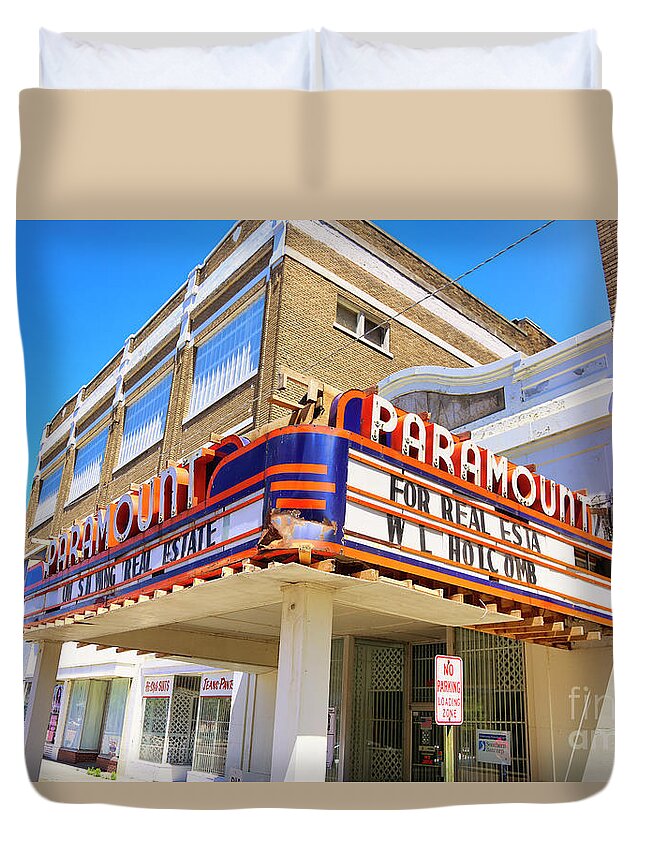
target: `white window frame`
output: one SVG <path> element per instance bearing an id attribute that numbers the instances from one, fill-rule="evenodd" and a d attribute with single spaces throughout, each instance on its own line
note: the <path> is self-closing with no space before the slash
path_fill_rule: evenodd
<path id="1" fill-rule="evenodd" d="M 340 305 L 358 315 L 357 324 L 357 330 L 354 331 L 343 325 L 335 319 L 332 327 L 354 339 L 391 358 L 393 358 L 390 348 L 390 333 L 391 329 L 390 322 L 384 318 L 380 318 L 366 311 L 357 305 L 350 302 L 340 297 L 337 297 L 336 306 L 336 318 L 338 313 L 338 306 Z M 367 319 L 384 329 L 384 341 L 382 346 L 371 341 L 364 337 L 365 331 L 365 320 Z"/>

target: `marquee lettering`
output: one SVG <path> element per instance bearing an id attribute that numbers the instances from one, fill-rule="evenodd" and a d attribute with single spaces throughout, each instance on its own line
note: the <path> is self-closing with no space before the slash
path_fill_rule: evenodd
<path id="1" fill-rule="evenodd" d="M 189 456 L 184 464 L 171 464 L 158 475 L 141 484 L 137 484 L 106 507 L 99 507 L 95 514 L 73 524 L 69 529 L 50 539 L 45 552 L 45 575 L 60 572 L 148 530 L 152 525 L 160 524 L 205 500 L 207 488 L 207 465 L 215 458 L 211 447 L 203 447 Z M 172 559 L 173 554 L 184 556 L 192 550 L 202 550 L 201 538 L 210 546 L 214 531 L 199 529 L 200 543 L 169 543 L 169 551 L 164 550 L 164 558 Z M 124 577 L 131 577 L 144 571 L 145 554 L 139 563 L 129 566 L 127 560 Z"/>
<path id="2" fill-rule="evenodd" d="M 394 407 L 391 402 L 375 394 L 368 394 L 362 399 L 360 421 L 361 434 L 419 461 L 459 478 L 480 488 L 538 512 L 550 518 L 556 517 L 562 522 L 585 532 L 589 530 L 589 500 L 586 494 L 575 491 L 535 473 L 526 466 L 516 464 L 483 448 L 470 439 L 454 435 L 444 427 L 428 421 L 426 416 L 405 412 Z M 423 495 L 414 484 L 401 482 L 392 486 L 391 500 L 401 500 L 406 504 L 423 510 Z M 402 533 L 393 521 L 390 528 L 396 537 Z"/>

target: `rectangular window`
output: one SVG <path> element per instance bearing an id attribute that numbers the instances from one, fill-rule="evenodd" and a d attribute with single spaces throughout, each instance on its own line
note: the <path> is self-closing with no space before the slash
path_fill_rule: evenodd
<path id="1" fill-rule="evenodd" d="M 163 759 L 164 748 L 170 699 L 166 697 L 145 698 L 139 757 L 142 760 L 161 763 Z"/>
<path id="2" fill-rule="evenodd" d="M 264 296 L 262 296 L 196 348 L 193 384 L 188 418 L 195 415 L 245 382 L 257 372 L 260 355 L 264 306 Z"/>
<path id="3" fill-rule="evenodd" d="M 336 323 L 345 329 L 355 334 L 358 334 L 359 327 L 360 313 L 342 302 L 337 302 Z"/>
<path id="4" fill-rule="evenodd" d="M 335 326 L 352 335 L 361 341 L 369 344 L 389 354 L 389 324 L 375 316 L 367 315 L 363 310 L 350 305 L 339 299 L 337 302 Z"/>
<path id="5" fill-rule="evenodd" d="M 57 498 L 60 487 L 62 475 L 62 466 L 55 471 L 44 478 L 41 482 L 38 502 L 34 518 L 33 527 L 38 526 L 52 517 L 55 511 Z"/>
<path id="6" fill-rule="evenodd" d="M 158 382 L 142 396 L 126 407 L 124 429 L 119 458 L 118 467 L 124 465 L 163 438 L 172 382 L 172 373 L 168 373 L 165 377 Z"/>
<path id="7" fill-rule="evenodd" d="M 193 759 L 193 770 L 213 773 L 219 776 L 224 776 L 227 750 L 231 703 L 231 698 L 226 695 L 216 697 L 202 697 L 199 713 Z"/>
<path id="8" fill-rule="evenodd" d="M 67 502 L 71 503 L 94 487 L 99 483 L 101 471 L 107 440 L 108 431 L 106 426 L 98 435 L 76 450 L 76 456 L 73 477 Z"/>
<path id="9" fill-rule="evenodd" d="M 117 678 L 111 681 L 109 695 L 103 728 L 100 754 L 115 758 L 119 757 L 123 723 L 130 682 L 128 678 Z"/>
<path id="10" fill-rule="evenodd" d="M 75 750 L 79 748 L 86 706 L 87 705 L 90 682 L 87 680 L 78 680 L 74 682 L 68 708 L 63 739 L 63 747 L 67 749 Z"/>
<path id="11" fill-rule="evenodd" d="M 174 682 L 168 728 L 168 741 L 166 761 L 170 764 L 181 765 L 192 765 L 196 721 L 199 698 L 200 676 L 176 676 Z"/>

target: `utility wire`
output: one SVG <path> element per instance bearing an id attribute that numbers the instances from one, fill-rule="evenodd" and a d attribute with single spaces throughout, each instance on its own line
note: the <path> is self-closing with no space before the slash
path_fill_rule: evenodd
<path id="1" fill-rule="evenodd" d="M 369 334 L 383 327 L 442 291 L 456 284 L 491 262 L 553 224 L 556 220 L 549 220 L 538 227 L 455 278 L 451 279 L 425 296 L 385 320 L 379 324 L 370 328 Z M 364 338 L 365 332 L 349 342 L 330 352 L 301 371 L 306 374 L 325 360 L 352 346 L 355 341 L 359 341 Z"/>
<path id="2" fill-rule="evenodd" d="M 455 278 L 451 278 L 442 285 L 408 306 L 369 330 L 370 334 L 386 325 L 449 287 L 456 285 L 467 277 L 544 230 L 553 224 L 557 220 L 549 220 L 493 254 Z M 364 338 L 366 333 L 364 332 L 347 343 L 329 352 L 299 372 L 306 374 L 324 361 L 352 346 L 356 342 Z M 258 401 L 262 395 L 258 395 L 251 400 L 248 411 L 252 410 L 254 403 Z"/>

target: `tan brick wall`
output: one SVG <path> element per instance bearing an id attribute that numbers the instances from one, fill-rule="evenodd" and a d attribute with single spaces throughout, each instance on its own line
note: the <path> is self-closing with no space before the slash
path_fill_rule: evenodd
<path id="1" fill-rule="evenodd" d="M 318 379 L 341 389 L 369 387 L 395 371 L 418 364 L 435 364 L 451 367 L 464 366 L 459 359 L 396 322 L 391 323 L 390 342 L 391 357 L 350 336 L 334 327 L 338 289 L 335 285 L 287 256 L 285 260 L 278 337 L 275 382 L 278 369 L 283 366 L 299 372 L 312 373 Z M 285 414 L 284 410 L 279 410 L 274 416 Z M 354 304 L 360 305 L 359 300 L 352 300 Z"/>
<path id="2" fill-rule="evenodd" d="M 614 320 L 617 292 L 618 254 L 617 231 L 617 220 L 598 220 L 596 222 L 602 262 L 610 310 L 611 319 Z"/>
<path id="3" fill-rule="evenodd" d="M 211 433 L 221 434 L 252 415 L 255 392 L 255 376 L 242 386 L 235 389 L 208 408 L 196 415 L 182 427 L 181 436 L 181 449 L 177 456 L 184 457 L 209 441 Z"/>
<path id="4" fill-rule="evenodd" d="M 136 348 L 160 326 L 176 309 L 180 307 L 185 297 L 187 289 L 185 283 L 144 326 L 134 336 L 132 344 L 132 349 Z"/>
<path id="5" fill-rule="evenodd" d="M 200 280 L 204 280 L 216 268 L 254 231 L 266 220 L 243 220 L 238 223 L 227 238 L 218 244 L 218 245 L 205 260 Z M 236 240 L 232 239 L 236 234 L 238 226 L 240 230 Z"/>
<path id="6" fill-rule="evenodd" d="M 259 249 L 247 263 L 230 277 L 223 286 L 219 287 L 199 308 L 191 317 L 191 329 L 197 329 L 233 297 L 241 289 L 261 273 L 268 263 L 271 251 L 271 244 L 267 244 Z"/>
<path id="7" fill-rule="evenodd" d="M 322 244 L 305 235 L 294 227 L 289 227 L 287 233 L 287 244 L 341 278 L 370 296 L 377 299 L 396 312 L 405 311 L 404 317 L 422 327 L 481 363 L 485 363 L 495 360 L 498 356 L 447 322 L 431 313 L 421 305 L 412 307 L 415 301 L 400 293 L 377 278 Z M 438 361 L 417 363 L 431 363 L 449 366 L 467 366 L 467 362 L 455 358 L 444 351 L 438 355 L 438 348 L 433 348 L 430 352 L 437 352 Z M 311 295 L 315 307 L 316 301 L 313 284 L 309 286 L 305 280 L 302 284 L 306 298 Z M 352 295 L 334 286 L 338 293 L 352 303 L 358 301 Z M 315 282 L 318 288 L 321 277 L 306 269 L 311 282 Z M 422 347 L 423 338 L 407 329 L 413 340 L 419 342 L 418 346 Z M 402 325 L 393 320 L 393 327 L 405 329 Z M 367 305 L 363 305 L 372 315 L 376 312 Z M 327 294 L 325 301 L 329 299 Z"/>
<path id="8" fill-rule="evenodd" d="M 473 294 L 465 287 L 459 283 L 442 291 L 439 298 L 477 322 L 509 345 L 528 354 L 541 350 L 553 343 L 552 339 L 541 330 L 534 326 L 527 340 L 511 318 L 505 318 Z M 449 280 L 447 276 L 367 220 L 340 220 L 339 223 L 349 229 L 400 265 L 411 272 L 431 288 L 444 285 Z"/>
<path id="9" fill-rule="evenodd" d="M 162 441 L 159 441 L 134 459 L 115 471 L 106 491 L 105 504 L 116 498 L 126 492 L 132 483 L 141 483 L 153 476 L 162 468 Z"/>

